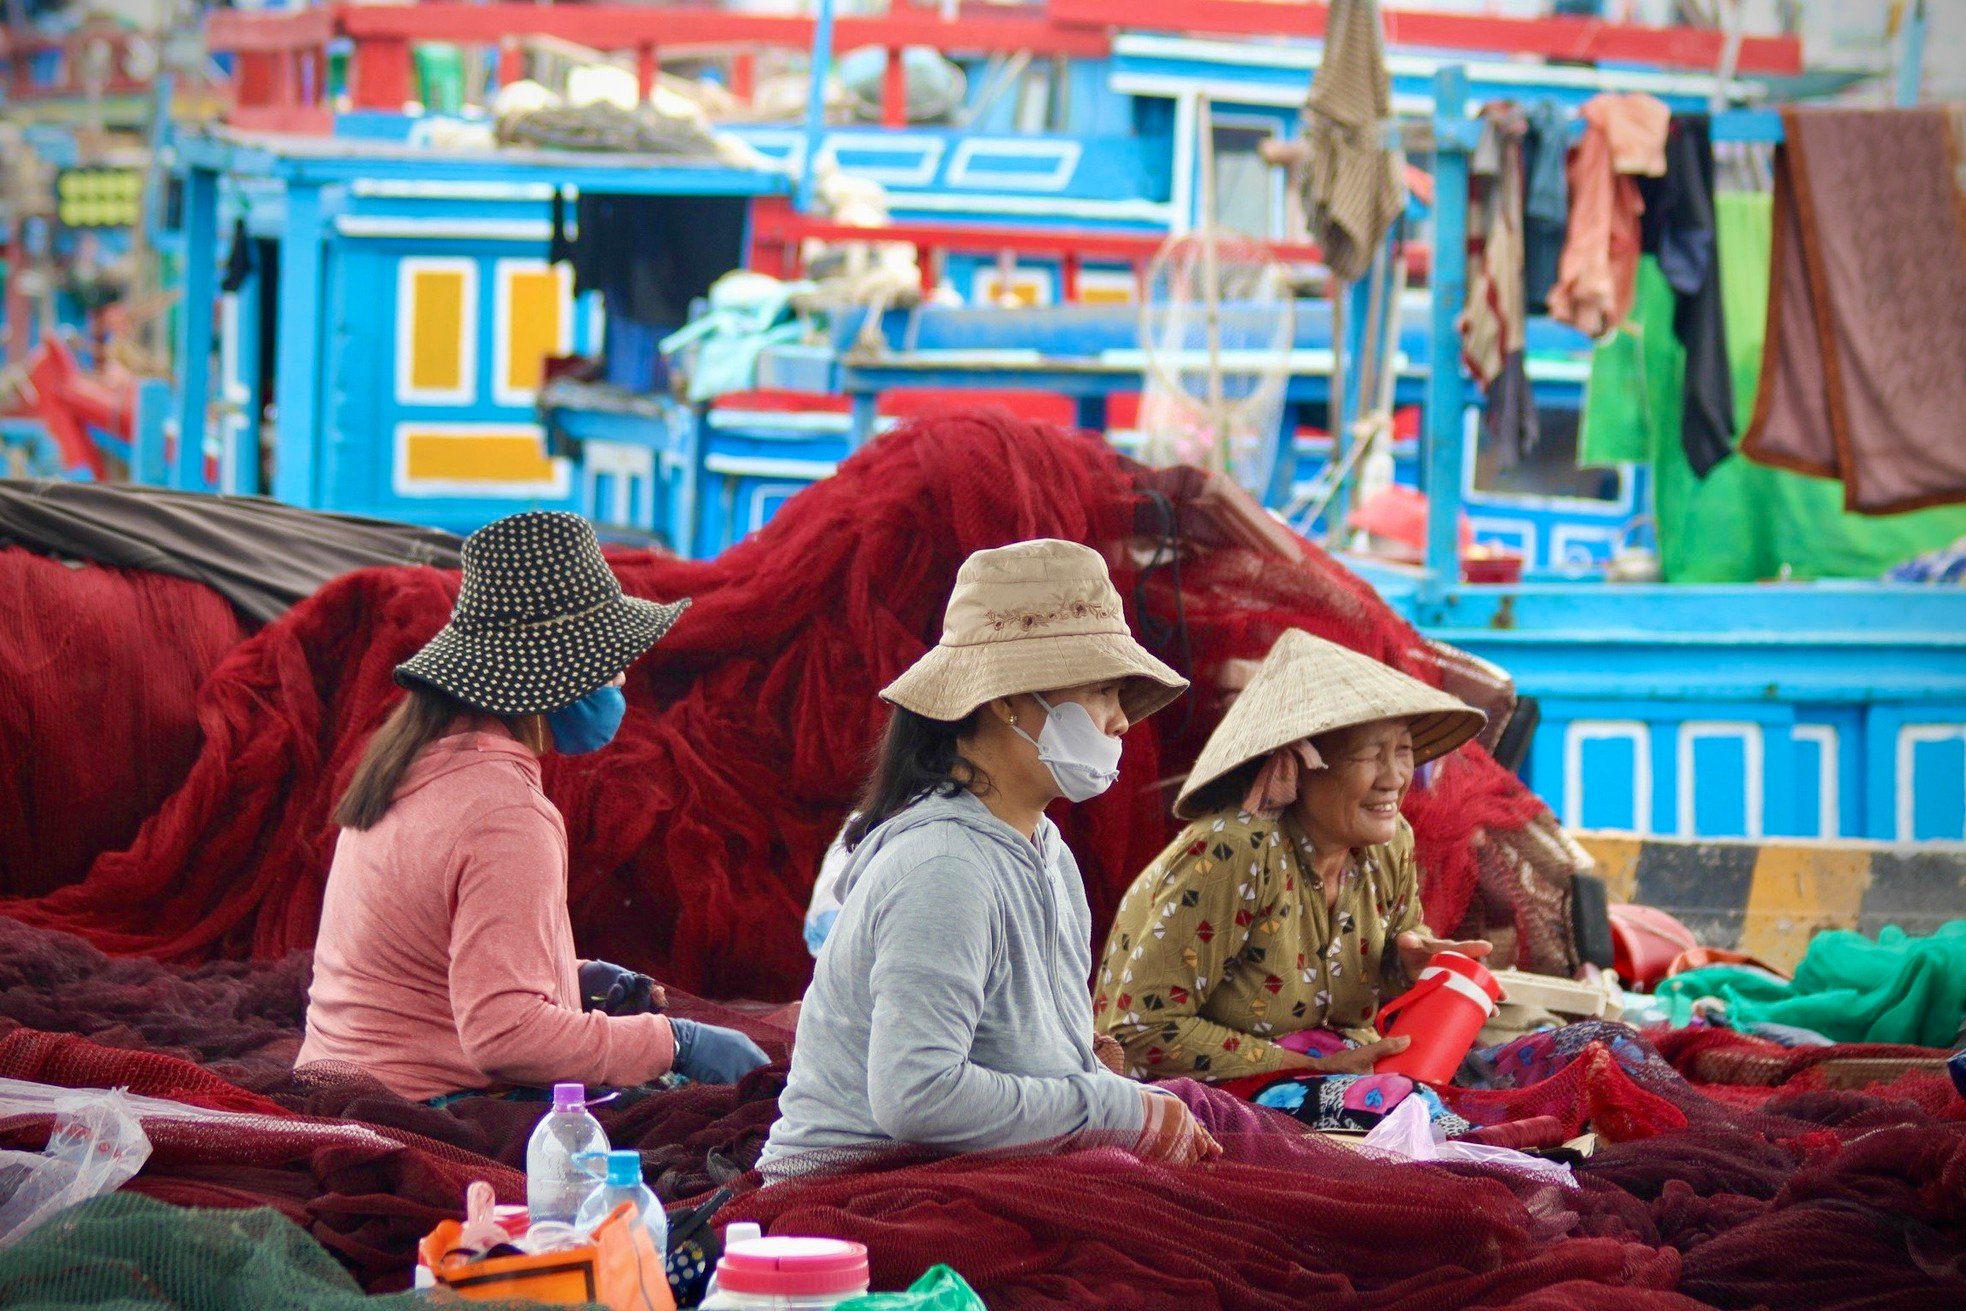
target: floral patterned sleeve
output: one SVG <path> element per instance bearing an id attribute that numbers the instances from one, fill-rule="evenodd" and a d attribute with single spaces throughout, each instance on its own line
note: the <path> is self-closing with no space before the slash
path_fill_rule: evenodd
<path id="1" fill-rule="evenodd" d="M 1283 1051 L 1264 1039 L 1200 1016 L 1211 992 L 1237 969 L 1250 938 L 1250 918 L 1243 894 L 1251 881 L 1268 878 L 1268 850 L 1248 869 L 1240 856 L 1226 860 L 1215 856 L 1222 844 L 1198 824 L 1191 827 L 1138 878 L 1117 911 L 1094 994 L 1095 1026 L 1123 1044 L 1131 1075 L 1152 1078 L 1193 1077 L 1220 1081 L 1281 1069 Z"/>

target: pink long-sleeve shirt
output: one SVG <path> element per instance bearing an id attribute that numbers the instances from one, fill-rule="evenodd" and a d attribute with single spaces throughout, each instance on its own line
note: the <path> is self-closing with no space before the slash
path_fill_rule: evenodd
<path id="1" fill-rule="evenodd" d="M 465 732 L 433 742 L 410 768 L 386 816 L 368 830 L 344 830 L 339 836 L 327 883 L 299 1065 L 334 1061 L 359 1067 L 405 1098 L 420 1099 L 501 1085 L 547 1085 L 559 1080 L 620 1087 L 644 1083 L 668 1071 L 675 1051 L 670 1023 L 662 1016 L 613 1017 L 581 1011 L 576 954 L 568 909 L 568 852 L 563 819 L 542 791 L 538 759 L 522 743 L 497 732 Z"/>

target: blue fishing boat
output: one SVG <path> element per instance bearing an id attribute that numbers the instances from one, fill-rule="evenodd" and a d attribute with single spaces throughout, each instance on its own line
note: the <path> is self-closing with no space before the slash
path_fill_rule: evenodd
<path id="1" fill-rule="evenodd" d="M 950 22 L 926 12 L 814 21 L 743 13 L 567 6 L 325 6 L 281 14 L 213 13 L 207 40 L 232 66 L 234 104 L 222 123 L 179 130 L 160 149 L 181 197 L 152 244 L 179 254 L 183 313 L 169 397 L 133 406 L 121 462 L 134 479 L 466 529 L 523 506 L 580 509 L 611 529 L 707 556 L 757 528 L 911 403 L 988 394 L 1137 443 L 1136 401 L 1152 352 L 1142 333 L 1143 292 L 1162 243 L 1216 222 L 1245 231 L 1320 286 L 1293 193 L 1263 147 L 1290 139 L 1322 48 L 1309 15 L 1227 0 L 1177 7 L 1059 1 Z M 1567 824 L 1665 835 L 1966 840 L 1966 595 L 1869 579 L 1675 583 L 1624 581 L 1656 561 L 1654 468 L 1636 461 L 1580 468 L 1577 437 L 1594 343 L 1546 318 L 1528 323 L 1526 372 L 1547 438 L 1536 459 L 1507 466 L 1478 434 L 1481 397 L 1459 365 L 1474 107 L 1496 98 L 1573 107 L 1599 92 L 1646 93 L 1679 110 L 1712 110 L 1716 140 L 1770 146 L 1783 130 L 1768 105 L 1797 87 L 1801 53 L 1793 40 L 1748 40 L 1717 78 L 1721 34 L 1587 26 L 1564 20 L 1406 19 L 1390 52 L 1394 110 L 1415 132 L 1411 241 L 1386 259 L 1415 279 L 1359 286 L 1347 302 L 1298 298 L 1279 360 L 1281 405 L 1250 490 L 1304 532 L 1334 531 L 1349 501 L 1345 432 L 1359 413 L 1355 373 L 1374 313 L 1385 322 L 1389 404 L 1418 418 L 1384 443 L 1394 478 L 1428 494 L 1425 548 L 1408 564 L 1361 556 L 1353 564 L 1424 631 L 1504 667 L 1541 713 L 1518 767 Z M 724 395 L 691 397 L 653 386 L 654 325 L 626 320 L 553 254 L 579 196 L 722 203 L 742 233 L 701 286 L 740 266 L 795 280 L 808 243 L 892 242 L 913 252 L 913 303 L 769 318 L 755 327 L 804 326 L 758 343 Z M 483 105 L 527 70 L 544 41 L 615 53 L 638 102 L 678 75 L 747 97 L 786 47 L 838 66 L 865 121 L 829 122 L 824 80 L 790 121 L 715 124 L 740 149 L 667 155 L 494 144 Z M 827 174 L 879 184 L 890 225 L 868 230 L 817 211 Z M 1460 534 L 1464 517 L 1477 549 L 1512 563 L 1512 582 L 1468 582 Z M 934 122 L 913 121 L 913 92 L 959 85 Z M 600 354 L 599 377 L 560 375 L 561 361 Z M 445 84 L 434 49 L 471 54 Z"/>

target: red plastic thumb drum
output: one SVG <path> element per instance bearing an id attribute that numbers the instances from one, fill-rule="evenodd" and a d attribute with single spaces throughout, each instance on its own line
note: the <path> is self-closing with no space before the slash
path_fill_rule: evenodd
<path id="1" fill-rule="evenodd" d="M 1375 1073 L 1404 1075 L 1420 1083 L 1443 1084 L 1450 1082 L 1504 993 L 1500 984 L 1480 962 L 1458 952 L 1435 953 L 1411 990 L 1383 1006 L 1376 1023 L 1384 1036 L 1407 1036 L 1411 1041 L 1406 1050 L 1376 1062 Z"/>

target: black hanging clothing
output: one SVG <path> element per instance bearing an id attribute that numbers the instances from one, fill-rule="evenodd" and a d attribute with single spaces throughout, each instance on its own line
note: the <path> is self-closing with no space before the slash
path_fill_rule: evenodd
<path id="1" fill-rule="evenodd" d="M 1731 370 L 1726 343 L 1715 216 L 1715 174 L 1710 121 L 1706 115 L 1674 115 L 1666 143 L 1667 172 L 1661 179 L 1640 178 L 1645 207 L 1641 230 L 1641 249 L 1655 256 L 1675 295 L 1674 333 L 1687 354 L 1681 442 L 1693 472 L 1702 478 L 1732 452 L 1736 426 Z"/>
<path id="2" fill-rule="evenodd" d="M 239 292 L 254 271 L 255 263 L 254 243 L 248 232 L 245 220 L 239 217 L 234 223 L 226 262 L 220 285 L 221 293 L 231 294 Z"/>
<path id="3" fill-rule="evenodd" d="M 575 257 L 573 242 L 568 230 L 566 200 L 563 191 L 556 186 L 553 191 L 551 202 L 551 225 L 548 258 L 549 263 L 556 264 L 573 261 Z"/>
<path id="4" fill-rule="evenodd" d="M 602 291 L 611 312 L 649 326 L 677 327 L 688 321 L 691 302 L 707 293 L 714 281 L 742 264 L 748 202 L 744 197 L 634 196 L 582 192 L 576 206 L 578 231 L 569 245 L 577 292 Z"/>
<path id="5" fill-rule="evenodd" d="M 1562 252 L 1567 241 L 1569 201 L 1567 171 L 1569 117 L 1564 109 L 1552 101 L 1542 101 L 1531 107 L 1526 114 L 1527 130 L 1523 148 L 1526 176 L 1524 218 L 1526 302 L 1530 314 L 1547 314 L 1549 293 L 1558 280 Z"/>

